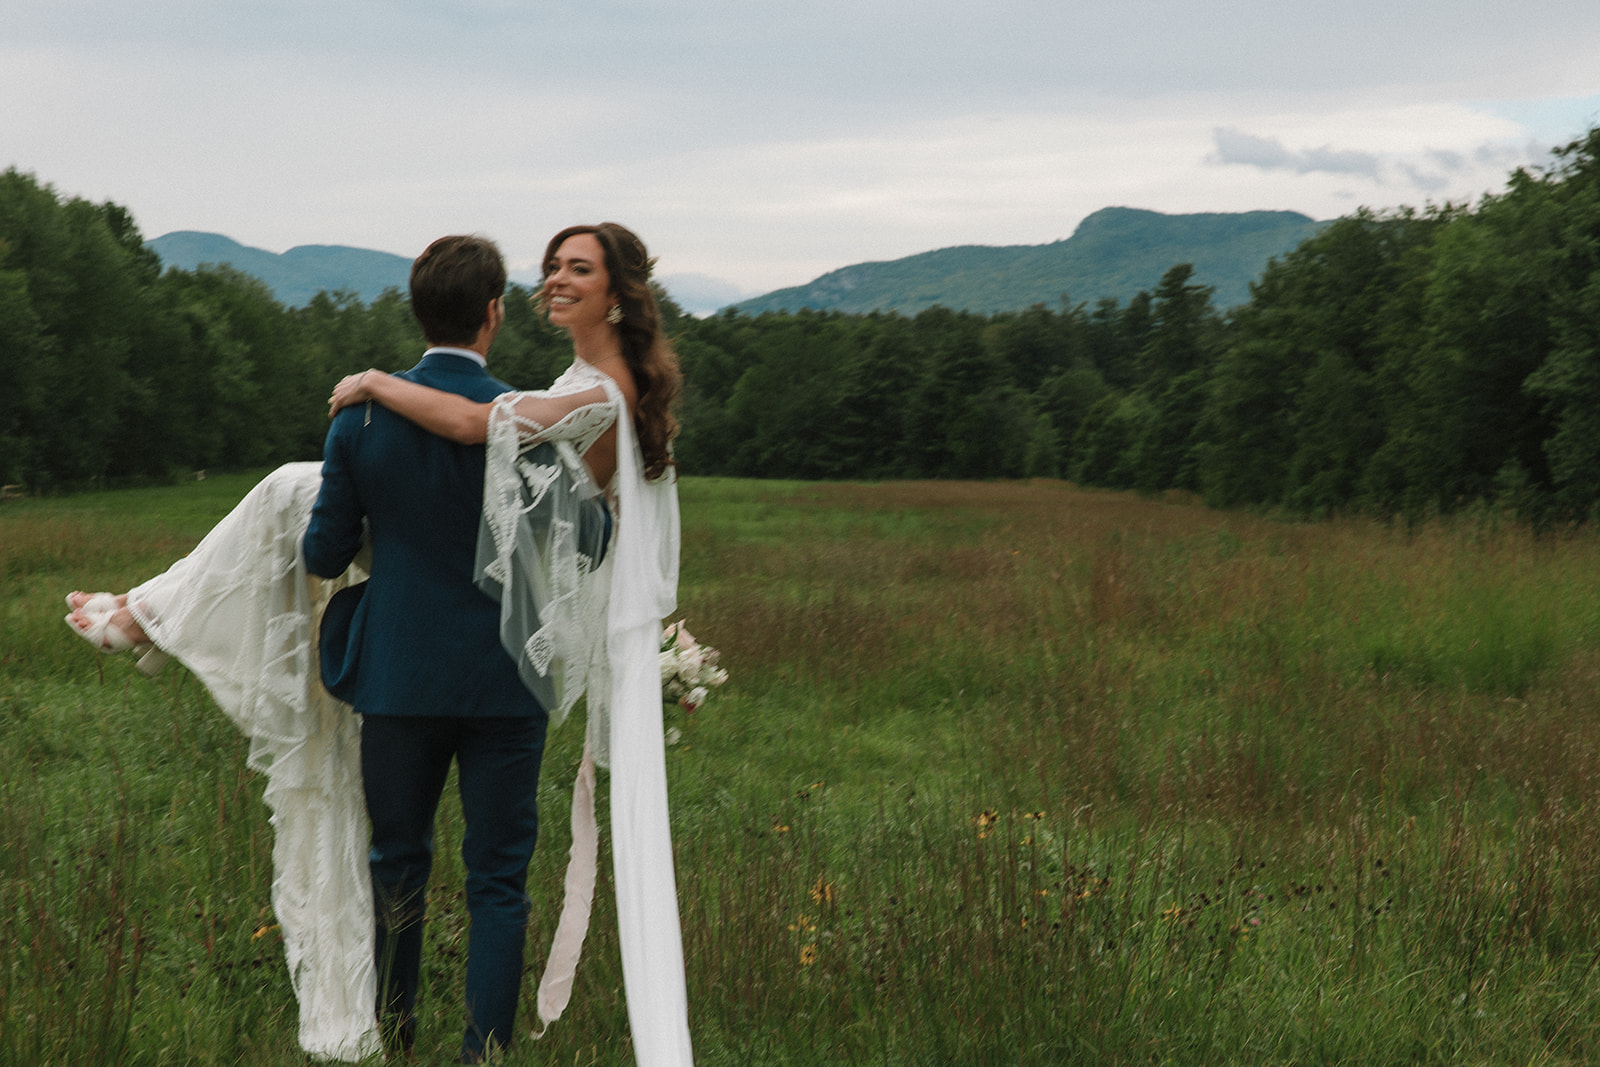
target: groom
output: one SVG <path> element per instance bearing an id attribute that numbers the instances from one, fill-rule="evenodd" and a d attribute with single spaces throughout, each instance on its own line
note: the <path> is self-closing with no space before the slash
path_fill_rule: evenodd
<path id="1" fill-rule="evenodd" d="M 358 664 L 350 703 L 362 717 L 361 767 L 372 834 L 369 862 L 375 900 L 379 1019 L 389 1048 L 409 1052 L 414 1041 L 426 887 L 432 863 L 434 817 L 452 760 L 456 762 L 465 829 L 462 844 L 470 925 L 465 991 L 466 1027 L 459 1060 L 472 1064 L 512 1042 L 529 905 L 524 886 L 538 827 L 535 799 L 548 715 L 520 680 L 515 663 L 500 646 L 500 606 L 473 583 L 486 450 L 437 437 L 374 403 L 340 410 L 326 439 L 322 486 L 302 546 L 309 571 L 328 578 L 343 574 L 370 528 L 371 578 L 350 627 L 350 655 Z M 483 402 L 510 389 L 487 374 L 485 357 L 504 319 L 505 266 L 496 245 L 478 236 L 449 236 L 435 241 L 415 260 L 410 279 L 412 309 L 430 346 L 418 365 L 398 376 Z"/>

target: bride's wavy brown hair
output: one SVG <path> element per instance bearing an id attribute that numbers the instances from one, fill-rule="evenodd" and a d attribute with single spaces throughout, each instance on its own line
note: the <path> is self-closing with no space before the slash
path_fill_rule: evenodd
<path id="1" fill-rule="evenodd" d="M 551 271 L 559 247 L 572 235 L 593 234 L 603 247 L 607 274 L 624 316 L 618 325 L 623 355 L 639 389 L 633 417 L 643 457 L 645 477 L 657 479 L 675 464 L 670 448 L 679 428 L 673 409 L 683 382 L 676 354 L 662 332 L 659 309 L 648 281 L 653 264 L 642 241 L 631 231 L 617 223 L 605 222 L 594 225 L 575 225 L 562 230 L 549 241 L 543 262 L 545 275 Z"/>

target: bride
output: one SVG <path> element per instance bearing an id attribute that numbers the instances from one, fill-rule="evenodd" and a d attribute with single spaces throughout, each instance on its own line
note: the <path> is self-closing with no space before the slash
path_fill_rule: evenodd
<path id="1" fill-rule="evenodd" d="M 586 743 L 574 793 L 573 842 L 564 904 L 535 1006 L 546 1027 L 565 1010 L 584 936 L 595 879 L 594 763 L 611 766 L 613 856 L 624 979 L 637 1062 L 643 1065 L 692 1063 L 667 804 L 658 656 L 661 620 L 675 608 L 679 531 L 670 441 L 677 428 L 669 410 L 681 379 L 648 284 L 651 262 L 640 239 L 618 224 L 563 229 L 548 243 L 539 302 L 573 339 L 575 362 L 547 391 L 505 394 L 486 405 L 371 370 L 340 380 L 330 399 L 330 412 L 373 401 L 457 443 L 488 445 L 477 570 L 479 585 L 501 602 L 501 640 L 555 724 L 587 693 Z M 73 593 L 68 625 L 102 651 L 144 650 L 140 668 L 152 673 L 170 655 L 194 671 L 250 740 L 250 764 L 265 773 L 275 829 L 273 901 L 301 1014 L 300 1043 L 317 1057 L 355 1060 L 380 1049 L 374 1014 L 373 912 L 359 762 L 359 719 L 322 687 L 315 626 L 335 591 L 366 576 L 360 557 L 341 578 L 323 581 L 308 572 L 300 545 L 320 481 L 320 463 L 288 464 L 267 477 L 183 561 L 123 595 Z M 616 533 L 603 553 L 583 554 L 573 502 L 603 492 Z"/>

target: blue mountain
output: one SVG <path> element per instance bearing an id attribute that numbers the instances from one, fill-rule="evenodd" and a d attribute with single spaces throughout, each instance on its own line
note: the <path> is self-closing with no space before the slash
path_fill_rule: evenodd
<path id="1" fill-rule="evenodd" d="M 1108 298 L 1125 301 L 1141 289 L 1152 290 L 1169 267 L 1186 262 L 1195 266 L 1194 283 L 1214 287 L 1213 303 L 1221 309 L 1248 302 L 1250 282 L 1258 278 L 1270 258 L 1286 254 L 1326 225 L 1300 213 L 1281 211 L 1168 215 L 1140 209 L 1113 206 L 1088 215 L 1069 238 L 1043 245 L 950 247 L 889 261 L 859 263 L 823 275 L 808 283 L 731 303 L 744 313 L 812 308 L 857 313 L 885 310 L 910 314 L 936 304 L 984 314 Z M 262 279 L 286 306 L 304 306 L 320 291 L 349 291 L 369 303 L 390 288 L 406 291 L 411 261 L 400 255 L 337 245 L 301 245 L 280 254 L 246 246 L 223 235 L 179 230 L 145 242 L 167 266 L 191 270 L 203 264 L 222 264 Z M 702 314 L 737 295 L 737 291 L 711 279 L 687 275 L 664 279 L 669 291 L 682 290 L 685 309 Z M 536 286 L 537 279 L 517 279 Z"/>
<path id="2" fill-rule="evenodd" d="M 383 252 L 333 245 L 302 245 L 280 254 L 243 245 L 223 235 L 191 231 L 176 231 L 145 242 L 168 267 L 191 270 L 205 264 L 224 265 L 259 278 L 270 287 L 279 301 L 291 307 L 306 305 L 320 291 L 349 291 L 369 303 L 391 287 L 406 292 L 412 260 L 405 257 Z"/>
<path id="3" fill-rule="evenodd" d="M 1036 304 L 1058 307 L 1064 298 L 1074 304 L 1108 298 L 1125 301 L 1140 290 L 1153 290 L 1166 270 L 1181 262 L 1195 267 L 1193 283 L 1214 287 L 1213 303 L 1221 309 L 1248 302 L 1250 283 L 1258 277 L 1270 258 L 1289 252 L 1325 225 L 1296 212 L 1268 211 L 1168 215 L 1141 209 L 1111 206 L 1087 216 L 1069 238 L 1043 245 L 950 247 L 889 261 L 862 263 L 836 270 L 807 283 L 735 303 L 736 310 L 752 314 L 769 311 L 813 309 L 863 313 L 879 310 L 911 314 L 935 304 L 981 313 L 1021 310 Z"/>

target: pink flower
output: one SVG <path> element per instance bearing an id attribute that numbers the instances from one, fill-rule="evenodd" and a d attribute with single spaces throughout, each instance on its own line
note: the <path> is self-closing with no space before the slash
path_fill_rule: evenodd
<path id="1" fill-rule="evenodd" d="M 676 644 L 679 649 L 686 650 L 692 649 L 697 647 L 697 643 L 684 624 L 681 620 L 676 626 Z"/>

